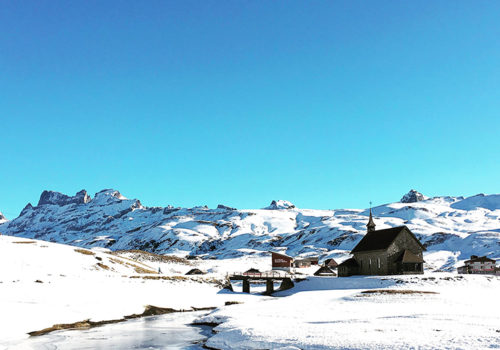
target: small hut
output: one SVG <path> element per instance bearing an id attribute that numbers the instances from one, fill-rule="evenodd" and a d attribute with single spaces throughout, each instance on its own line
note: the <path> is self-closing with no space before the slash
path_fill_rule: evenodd
<path id="1" fill-rule="evenodd" d="M 243 275 L 246 276 L 260 276 L 261 272 L 257 269 L 253 268 L 250 268 L 250 269 L 244 272 Z"/>
<path id="2" fill-rule="evenodd" d="M 333 269 L 327 266 L 323 266 L 314 273 L 315 276 L 325 276 L 332 277 L 336 276 L 336 274 L 333 270 Z"/>
<path id="3" fill-rule="evenodd" d="M 323 263 L 323 266 L 326 266 L 332 268 L 337 268 L 338 264 L 333 258 L 328 258 L 330 259 L 326 259 Z"/>

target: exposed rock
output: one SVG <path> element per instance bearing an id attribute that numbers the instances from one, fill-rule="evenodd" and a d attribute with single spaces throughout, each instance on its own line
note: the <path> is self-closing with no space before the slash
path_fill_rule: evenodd
<path id="1" fill-rule="evenodd" d="M 419 192 L 413 189 L 411 189 L 408 193 L 403 196 L 400 201 L 402 203 L 413 203 L 427 199 L 429 198 L 425 196 Z"/>
<path id="2" fill-rule="evenodd" d="M 23 209 L 20 214 L 19 216 L 23 216 L 24 215 L 30 211 L 33 210 L 33 206 L 30 204 L 32 203 L 28 203 Z"/>
<path id="3" fill-rule="evenodd" d="M 74 197 L 78 204 L 79 203 L 83 203 L 85 204 L 91 201 L 91 197 L 87 194 L 86 190 L 82 190 L 78 192 L 77 192 L 75 196 Z"/>
<path id="4" fill-rule="evenodd" d="M 234 210 L 238 210 L 235 208 L 231 207 L 220 204 L 217 207 L 217 209 L 228 210 L 232 211 Z"/>
<path id="5" fill-rule="evenodd" d="M 51 191 L 43 191 L 38 202 L 38 206 L 45 205 L 55 205 L 62 206 L 70 204 L 83 204 L 88 203 L 91 199 L 85 190 L 80 190 L 82 191 L 77 192 L 75 196 L 71 197 L 66 195 L 59 192 Z"/>
<path id="6" fill-rule="evenodd" d="M 180 210 L 182 208 L 178 207 L 176 208 L 171 205 L 169 205 L 163 209 L 163 213 L 166 215 L 167 215 L 176 211 Z"/>
<path id="7" fill-rule="evenodd" d="M 273 200 L 269 206 L 263 209 L 277 210 L 280 209 L 291 209 L 296 208 L 295 205 L 288 201 L 284 200 Z"/>
<path id="8" fill-rule="evenodd" d="M 101 203 L 106 203 L 115 202 L 123 200 L 124 200 L 128 199 L 122 195 L 119 191 L 112 189 L 105 189 L 96 193 L 93 200 L 94 201 Z"/>

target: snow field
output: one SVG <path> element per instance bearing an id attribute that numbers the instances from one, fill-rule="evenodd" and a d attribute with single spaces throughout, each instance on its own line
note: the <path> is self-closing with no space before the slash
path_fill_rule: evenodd
<path id="1" fill-rule="evenodd" d="M 344 278 L 310 277 L 290 290 L 276 293 L 276 297 L 221 291 L 215 284 L 201 283 L 197 280 L 213 278 L 222 279 L 229 273 L 245 271 L 251 267 L 264 271 L 269 270 L 271 257 L 256 254 L 230 259 L 160 262 L 149 260 L 147 254 L 140 258 L 129 252 L 112 255 L 101 249 L 78 251 L 76 247 L 8 236 L 0 237 L 0 349 L 16 349 L 30 331 L 39 330 L 60 323 L 70 323 L 87 319 L 95 321 L 121 318 L 126 315 L 142 312 L 147 305 L 180 309 L 213 306 L 220 307 L 197 321 L 222 323 L 214 329 L 218 332 L 208 340 L 207 346 L 220 349 L 387 349 L 391 348 L 460 349 L 500 348 L 500 323 L 498 295 L 500 277 L 473 275 L 460 276 L 454 273 L 431 273 L 415 276 L 356 277 Z M 428 266 L 441 266 L 449 261 L 455 262 L 457 253 L 442 250 L 424 254 Z M 372 289 L 431 291 L 439 294 L 361 294 L 362 291 Z M 186 280 L 184 273 L 194 267 L 207 271 L 207 275 Z M 156 272 L 159 266 L 163 275 L 137 273 L 136 266 Z M 226 301 L 240 301 L 244 304 L 222 307 Z M 263 290 L 263 286 L 252 285 L 251 289 L 254 293 Z M 157 280 L 143 279 L 149 277 L 168 277 L 172 280 Z M 297 270 L 312 273 L 316 268 Z M 100 267 L 96 263 L 107 265 L 108 269 Z M 117 259 L 123 263 L 113 263 Z"/>
<path id="2" fill-rule="evenodd" d="M 152 305 L 177 309 L 190 309 L 194 307 L 222 306 L 227 300 L 245 300 L 257 297 L 253 295 L 234 295 L 218 294 L 219 289 L 216 285 L 187 280 L 150 280 L 141 278 L 147 276 L 157 277 L 158 275 L 138 274 L 133 266 L 118 263 L 112 264 L 109 259 L 116 259 L 146 268 L 151 268 L 149 265 L 97 251 L 88 251 L 96 255 L 83 254 L 76 251 L 77 247 L 1 235 L 0 240 L 0 317 L 0 347 L 14 344 L 21 339 L 28 337 L 27 332 L 43 329 L 58 323 L 71 323 L 88 319 L 93 321 L 119 319 L 126 315 L 143 312 L 146 305 Z M 177 273 L 167 275 L 175 278 L 180 272 L 193 267 L 180 264 L 161 264 L 163 270 L 167 271 L 171 269 Z M 104 263 L 113 269 L 108 270 L 97 267 L 96 262 Z M 97 255 L 102 261 L 95 259 Z"/>
<path id="3" fill-rule="evenodd" d="M 395 279 L 376 277 L 329 278 L 311 277 L 308 281 L 299 283 L 297 288 L 279 294 L 289 296 L 263 301 L 256 301 L 217 310 L 201 319 L 207 321 L 224 322 L 216 328 L 217 334 L 208 340 L 207 345 L 219 349 L 253 349 L 291 347 L 303 349 L 408 349 L 414 348 L 437 349 L 473 349 L 496 348 L 500 347 L 500 323 L 498 295 L 500 279 L 493 276 L 467 276 L 462 280 L 445 280 L 456 275 L 444 274 L 431 274 L 436 280 L 422 280 L 428 277 L 400 278 L 404 283 L 397 283 Z M 381 288 L 432 291 L 440 294 L 361 294 L 362 289 Z"/>

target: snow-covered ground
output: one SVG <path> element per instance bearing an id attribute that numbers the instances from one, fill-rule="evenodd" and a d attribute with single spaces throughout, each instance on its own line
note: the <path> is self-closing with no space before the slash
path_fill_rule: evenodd
<path id="1" fill-rule="evenodd" d="M 418 276 L 356 277 L 345 278 L 309 277 L 290 290 L 276 293 L 274 297 L 221 290 L 218 282 L 228 273 L 255 267 L 262 271 L 269 269 L 270 257 L 247 255 L 239 258 L 212 260 L 158 260 L 153 256 L 131 252 L 112 254 L 101 249 L 89 251 L 66 245 L 2 235 L 0 241 L 0 349 L 22 349 L 28 332 L 45 328 L 58 323 L 68 323 L 89 319 L 95 321 L 121 318 L 126 315 L 141 313 L 146 305 L 188 310 L 194 307 L 217 306 L 217 310 L 199 318 L 198 321 L 220 323 L 206 345 L 220 349 L 325 349 L 338 348 L 343 349 L 428 348 L 479 349 L 500 347 L 500 321 L 498 296 L 500 277 L 433 272 Z M 407 290 L 434 292 L 439 294 L 363 294 L 362 291 L 374 289 Z M 434 252 L 423 256 L 429 265 L 437 265 L 447 256 Z M 186 278 L 185 272 L 194 267 L 207 271 L 206 275 Z M 224 306 L 226 301 L 239 301 L 243 304 Z M 262 290 L 262 287 L 252 285 L 252 291 Z M 119 324 L 113 326 L 114 332 L 119 332 Z M 163 275 L 154 274 L 159 267 Z M 65 332 L 65 337 L 71 337 L 72 332 Z M 69 344 L 78 344 L 69 338 Z M 123 328 L 125 333 L 130 324 Z"/>
<path id="2" fill-rule="evenodd" d="M 27 332 L 39 330 L 61 323 L 71 323 L 88 319 L 94 321 L 118 319 L 126 315 L 142 313 L 146 305 L 183 309 L 198 307 L 220 306 L 229 300 L 244 300 L 257 297 L 253 295 L 232 295 L 218 294 L 221 288 L 214 283 L 203 282 L 212 278 L 225 275 L 225 269 L 219 273 L 193 277 L 187 280 L 183 273 L 194 266 L 181 263 L 156 263 L 150 265 L 97 250 L 89 251 L 70 246 L 29 239 L 0 235 L 0 347 L 14 344 L 21 339 L 28 337 Z M 157 270 L 158 266 L 167 273 L 160 275 L 142 272 L 150 270 Z M 142 277 L 171 277 L 171 279 L 146 279 Z M 208 269 L 218 269 L 217 264 L 207 265 Z M 136 267 L 144 268 L 137 273 Z"/>
<path id="3" fill-rule="evenodd" d="M 389 278 L 379 277 L 357 277 L 343 278 L 311 277 L 291 290 L 278 293 L 282 298 L 254 301 L 217 310 L 199 321 L 222 323 L 215 328 L 216 334 L 208 340 L 207 346 L 219 349 L 437 349 L 480 349 L 500 347 L 500 322 L 498 294 L 500 279 L 494 276 L 466 276 L 462 278 L 446 273 L 435 273 L 428 276 L 413 276 Z M 364 294 L 360 292 L 372 289 L 431 291 L 439 294 Z"/>

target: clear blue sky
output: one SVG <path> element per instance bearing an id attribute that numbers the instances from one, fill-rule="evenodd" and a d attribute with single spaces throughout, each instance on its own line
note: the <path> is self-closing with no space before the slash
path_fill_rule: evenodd
<path id="1" fill-rule="evenodd" d="M 145 205 L 214 206 L 221 203 L 242 208 L 264 207 L 273 199 L 287 199 L 304 208 L 367 207 L 370 200 L 377 204 L 396 201 L 412 187 L 430 196 L 499 193 L 500 160 L 500 1 L 186 1 L 3 1 L 0 5 L 0 210 L 9 218 L 16 217 L 27 202 L 37 203 L 41 190 L 50 189 L 70 194 L 84 188 L 92 195 L 102 188 L 116 188 L 129 198 L 139 198 Z"/>

